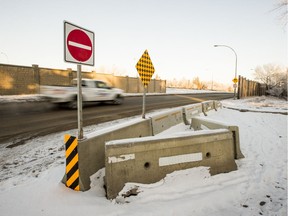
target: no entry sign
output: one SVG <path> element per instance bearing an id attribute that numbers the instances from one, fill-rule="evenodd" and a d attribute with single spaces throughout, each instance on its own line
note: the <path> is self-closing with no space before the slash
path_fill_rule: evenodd
<path id="1" fill-rule="evenodd" d="M 64 61 L 69 62 L 93 66 L 94 64 L 94 34 L 93 32 L 65 21 L 64 22 Z"/>

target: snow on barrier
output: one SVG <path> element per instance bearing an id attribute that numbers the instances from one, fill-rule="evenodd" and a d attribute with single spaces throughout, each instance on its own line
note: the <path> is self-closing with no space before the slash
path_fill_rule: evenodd
<path id="1" fill-rule="evenodd" d="M 105 166 L 105 142 L 110 140 L 130 138 L 152 136 L 151 120 L 147 119 L 142 119 L 138 119 L 129 121 L 122 124 L 117 125 L 113 125 L 109 128 L 101 129 L 95 132 L 88 134 L 83 141 L 78 140 L 78 155 L 79 159 L 78 163 L 79 169 L 79 182 L 80 190 L 83 191 L 90 189 L 90 176 L 97 172 L 97 171 Z M 62 181 L 65 185 L 66 181 L 66 173 Z"/>
<path id="2" fill-rule="evenodd" d="M 171 127 L 181 123 L 189 124 L 188 119 L 203 112 L 206 116 L 208 111 L 212 110 L 216 104 L 210 101 L 200 103 L 177 108 L 173 108 L 168 111 L 153 115 L 148 119 L 138 119 L 129 121 L 119 125 L 115 125 L 89 134 L 88 133 L 84 140 L 78 141 L 78 151 L 79 159 L 78 163 L 79 169 L 79 185 L 81 192 L 90 189 L 90 176 L 97 172 L 101 168 L 105 167 L 105 142 L 113 140 L 153 136 Z M 66 184 L 66 173 L 63 178 L 62 182 Z"/>
<path id="3" fill-rule="evenodd" d="M 164 138 L 160 138 L 156 136 L 152 137 L 139 138 L 110 141 L 106 142 L 105 178 L 107 193 L 107 198 L 111 199 L 115 198 L 127 182 L 147 183 L 146 184 L 157 182 L 162 179 L 169 173 L 178 170 L 201 166 L 209 166 L 211 174 L 225 173 L 238 169 L 234 160 L 233 147 L 233 133 L 226 129 L 218 129 L 220 130 L 202 131 L 191 131 L 173 135 Z"/>
<path id="4" fill-rule="evenodd" d="M 190 128 L 192 128 L 195 130 L 202 130 L 203 128 L 203 126 L 209 129 L 221 129 L 219 128 L 227 129 L 233 133 L 233 143 L 234 149 L 233 147 L 234 157 L 235 159 L 239 159 L 244 158 L 244 156 L 241 151 L 240 146 L 239 130 L 238 126 L 229 125 L 222 122 L 217 121 L 201 117 L 192 117 L 191 124 Z"/>

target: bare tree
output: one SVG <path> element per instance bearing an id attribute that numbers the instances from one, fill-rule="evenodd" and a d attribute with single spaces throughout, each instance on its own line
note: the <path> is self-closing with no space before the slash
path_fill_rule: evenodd
<path id="1" fill-rule="evenodd" d="M 190 80 L 184 77 L 182 79 L 178 80 L 175 78 L 172 79 L 174 80 L 167 80 L 166 83 L 167 87 L 176 88 L 182 88 L 191 89 L 204 90 L 208 89 L 208 86 L 211 86 L 211 83 L 206 81 L 201 81 L 199 77 L 197 76 Z M 220 91 L 233 91 L 233 89 L 227 84 L 219 83 L 214 81 L 213 84 L 213 90 Z"/>
<path id="2" fill-rule="evenodd" d="M 278 3 L 277 3 L 275 8 L 271 11 L 275 11 L 280 12 L 279 18 L 281 22 L 282 21 L 284 26 L 286 26 L 288 21 L 288 0 L 278 0 Z"/>
<path id="3" fill-rule="evenodd" d="M 198 90 L 200 90 L 207 89 L 207 85 L 206 87 L 205 83 L 200 81 L 199 77 L 195 77 L 193 80 L 193 84 L 195 85 Z"/>
<path id="4" fill-rule="evenodd" d="M 257 66 L 254 73 L 254 78 L 259 81 L 267 85 L 268 89 L 267 90 L 268 93 L 275 96 L 287 96 L 287 80 L 288 68 L 285 68 L 278 65 L 272 64 L 268 64 L 261 66 Z"/>

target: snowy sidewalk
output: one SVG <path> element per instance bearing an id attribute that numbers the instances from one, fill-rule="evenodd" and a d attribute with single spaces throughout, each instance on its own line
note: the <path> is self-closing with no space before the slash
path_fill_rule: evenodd
<path id="1" fill-rule="evenodd" d="M 272 215 L 287 216 L 287 116 L 282 114 L 260 113 L 264 111 L 287 112 L 287 101 L 266 97 L 256 97 L 240 100 L 223 100 L 224 109 L 209 112 L 207 117 L 216 120 L 239 126 L 240 136 L 240 146 L 245 158 L 237 160 L 238 170 L 228 173 L 211 176 L 208 167 L 201 167 L 174 172 L 168 175 L 162 180 L 153 184 L 145 184 L 129 183 L 123 190 L 128 190 L 130 186 L 138 185 L 140 193 L 137 195 L 110 201 L 105 198 L 104 183 L 105 168 L 99 171 L 91 177 L 91 189 L 86 192 L 78 192 L 68 189 L 60 182 L 64 174 L 65 168 L 65 153 L 63 139 L 64 133 L 77 134 L 76 130 L 67 131 L 36 138 L 23 145 L 10 149 L 0 145 L 0 215 L 11 216 L 21 215 L 28 216 L 50 215 L 48 216 L 81 215 L 89 216 L 96 215 L 123 215 L 127 216 L 148 215 L 157 216 L 162 215 L 207 216 Z M 112 124 L 116 124 L 126 121 L 126 119 L 83 128 L 85 133 L 108 127 Z M 233 109 L 255 110 L 259 112 L 241 112 Z"/>

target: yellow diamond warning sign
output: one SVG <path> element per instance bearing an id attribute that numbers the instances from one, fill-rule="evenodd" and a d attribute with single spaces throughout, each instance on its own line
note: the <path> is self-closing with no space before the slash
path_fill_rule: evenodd
<path id="1" fill-rule="evenodd" d="M 145 51 L 139 60 L 136 65 L 136 68 L 139 74 L 141 79 L 144 86 L 147 87 L 153 75 L 155 70 L 149 55 L 147 50 L 145 50 Z"/>
<path id="2" fill-rule="evenodd" d="M 235 77 L 232 81 L 234 81 L 232 82 L 236 84 L 238 81 L 239 80 Z"/>

